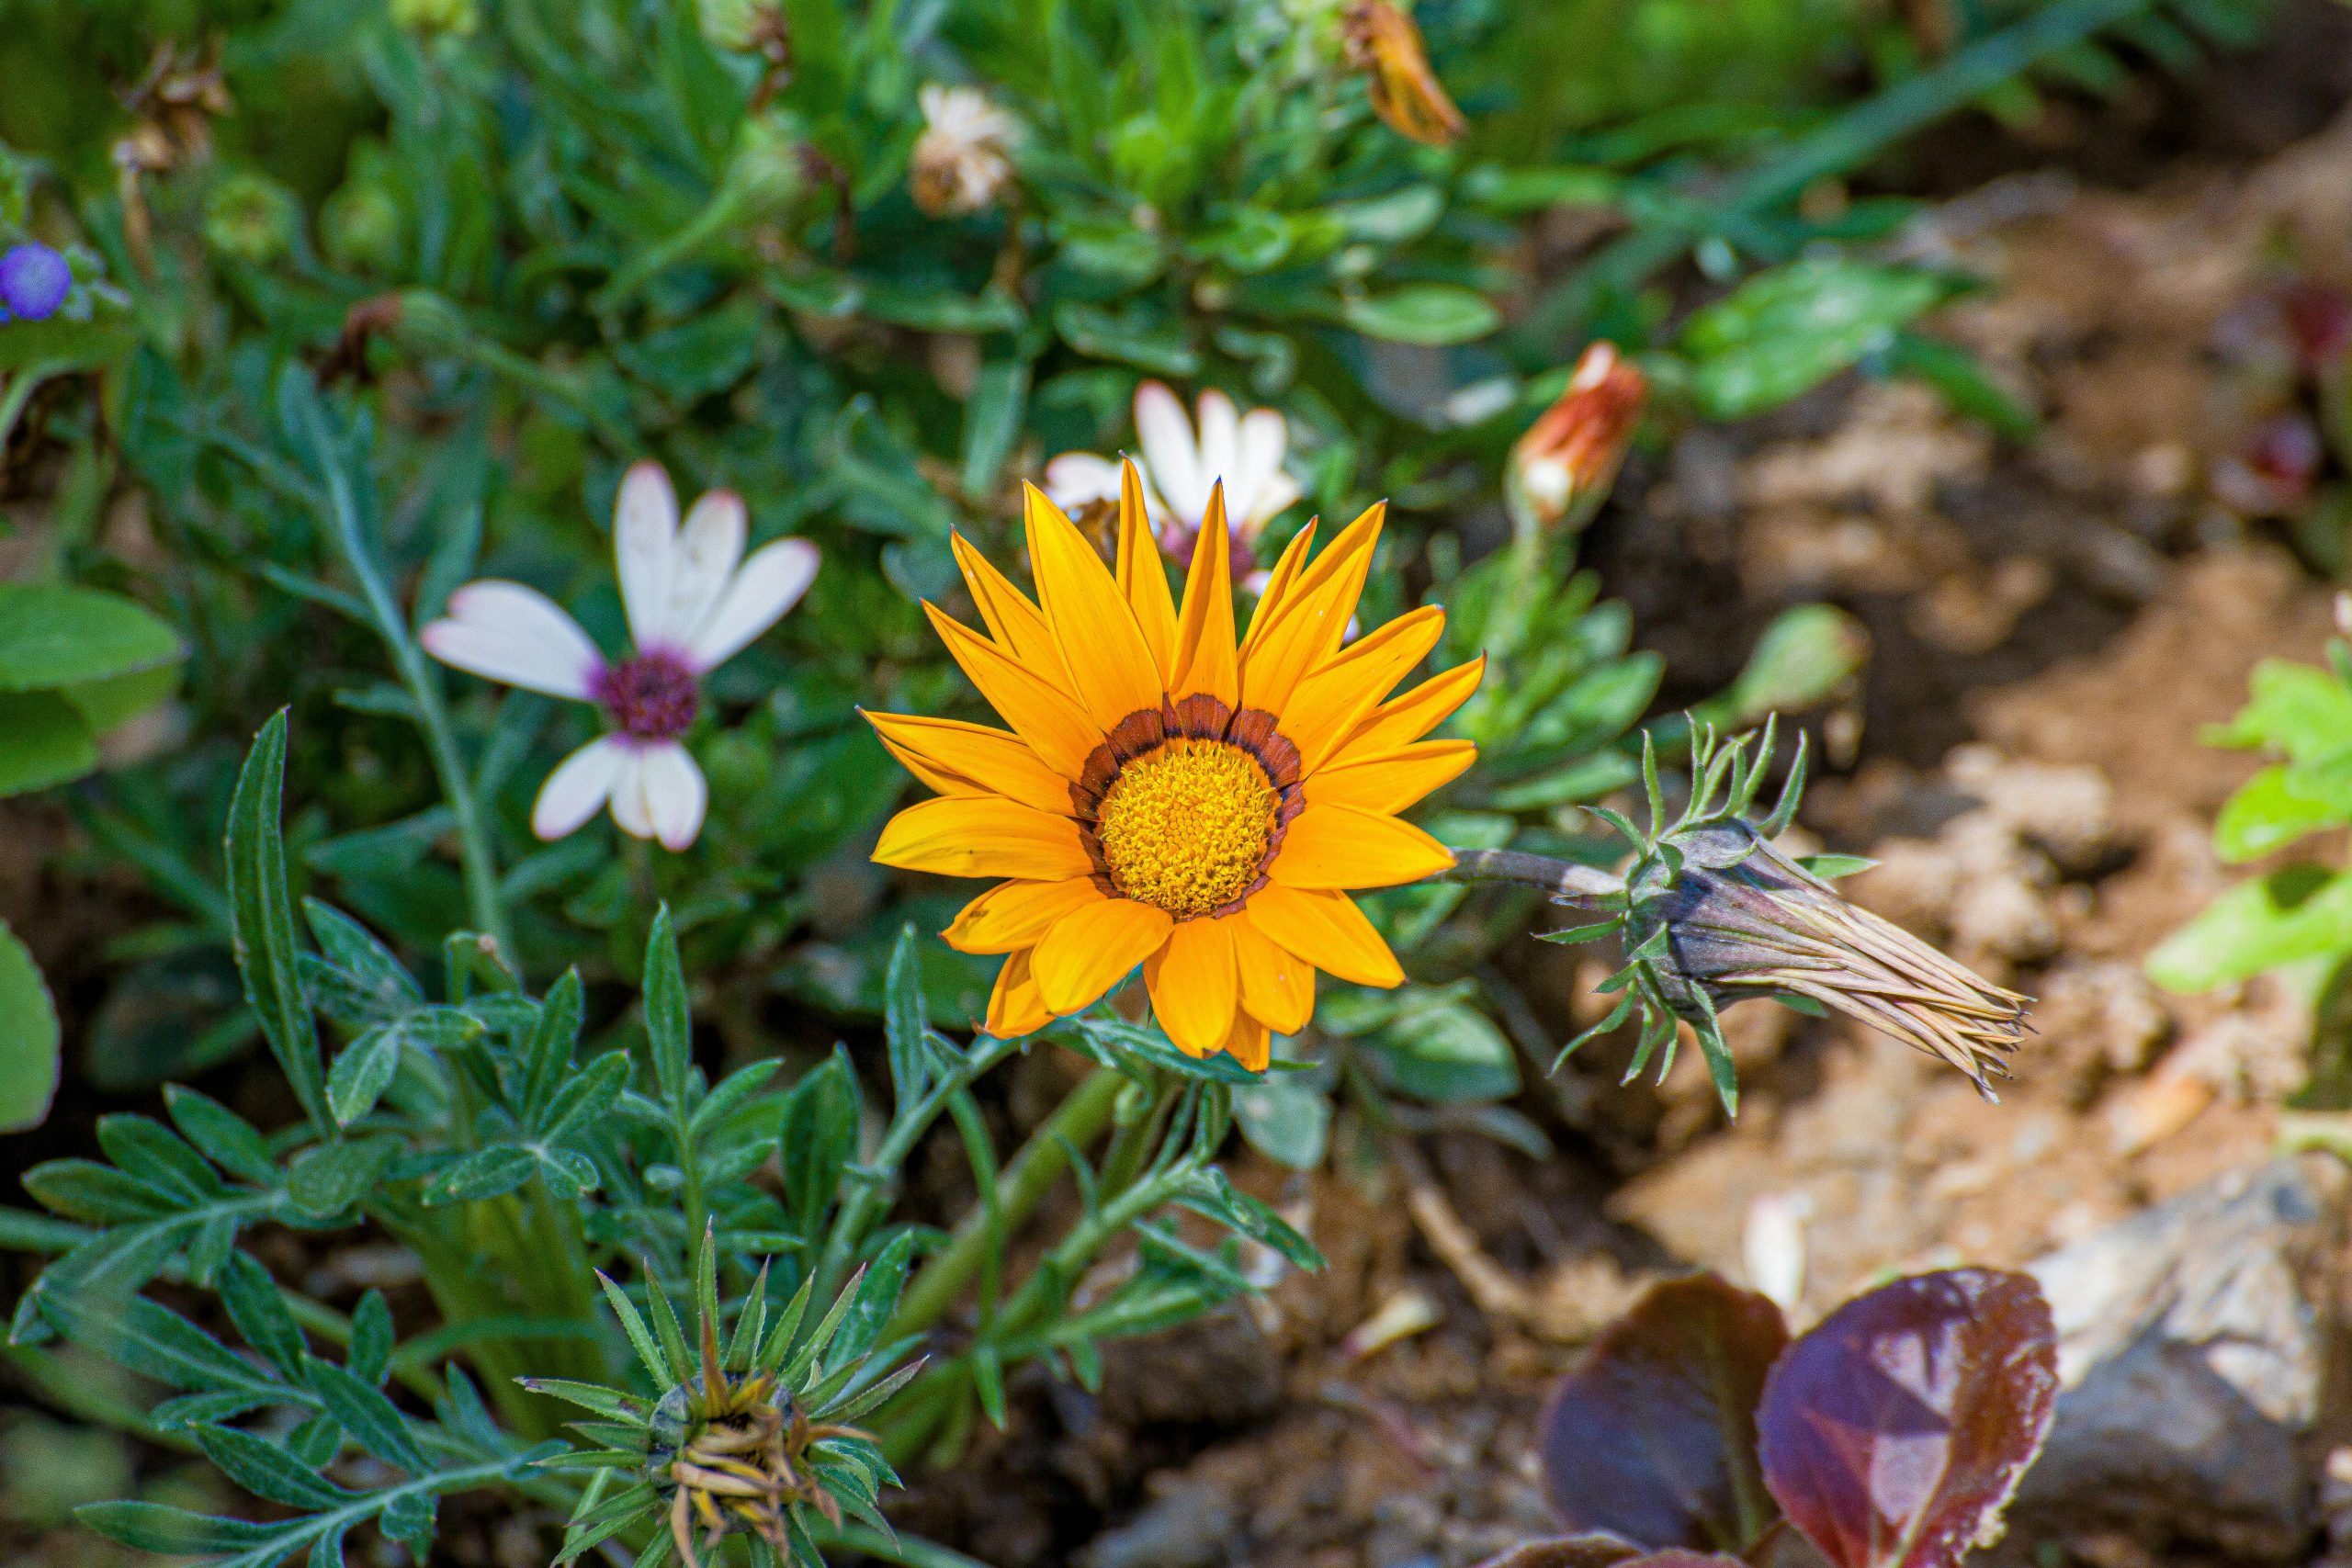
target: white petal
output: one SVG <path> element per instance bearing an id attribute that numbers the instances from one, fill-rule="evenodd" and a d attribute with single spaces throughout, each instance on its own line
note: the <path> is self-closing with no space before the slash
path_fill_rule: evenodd
<path id="1" fill-rule="evenodd" d="M 1173 393 L 1160 382 L 1148 380 L 1138 388 L 1135 401 L 1135 419 L 1145 464 L 1156 486 L 1174 514 L 1193 527 L 1199 526 L 1205 509 L 1209 483 L 1202 469 L 1190 420 Z"/>
<path id="2" fill-rule="evenodd" d="M 1270 409 L 1256 409 L 1239 422 L 1234 472 L 1229 477 L 1228 502 L 1239 522 L 1262 524 L 1289 503 L 1287 499 L 1272 506 L 1267 504 L 1270 488 L 1280 471 L 1287 443 L 1286 423 L 1281 413 Z M 1288 499 L 1295 500 L 1295 486 Z"/>
<path id="3" fill-rule="evenodd" d="M 681 852 L 693 844 L 704 821 L 707 796 L 707 782 L 697 764 L 683 746 L 672 741 L 644 750 L 640 768 L 642 794 L 656 839 L 667 849 Z"/>
<path id="4" fill-rule="evenodd" d="M 593 643 L 568 614 L 537 591 L 507 581 L 483 580 L 465 584 L 450 595 L 447 616 L 426 626 L 418 636 L 424 649 L 440 661 L 487 679 L 558 696 L 591 701 L 593 682 L 605 662 Z"/>
<path id="5" fill-rule="evenodd" d="M 742 556 L 749 525 L 743 500 L 731 491 L 718 491 L 699 497 L 688 513 L 673 551 L 668 610 L 662 622 L 661 642 L 674 649 L 685 649 L 717 605 Z"/>
<path id="6" fill-rule="evenodd" d="M 623 743 L 616 746 L 620 752 L 620 764 L 613 782 L 609 807 L 614 821 L 625 832 L 638 839 L 651 839 L 655 834 L 645 790 L 645 771 L 646 750 L 639 746 Z"/>
<path id="7" fill-rule="evenodd" d="M 1120 491 L 1117 464 L 1095 453 L 1074 452 L 1059 455 L 1046 464 L 1044 474 L 1046 494 L 1066 512 L 1098 502 L 1117 500 Z"/>
<path id="8" fill-rule="evenodd" d="M 624 476 L 616 496 L 614 534 L 616 558 L 623 598 L 633 639 L 640 649 L 661 643 L 670 597 L 678 519 L 676 498 L 665 471 L 656 463 L 641 462 L 632 466 Z"/>
<path id="9" fill-rule="evenodd" d="M 624 745 L 608 736 L 583 746 L 567 757 L 545 781 L 534 805 L 531 820 L 533 832 L 543 840 L 554 840 L 569 835 L 588 821 L 607 801 L 628 752 Z"/>
<path id="10" fill-rule="evenodd" d="M 1227 499 L 1229 508 L 1237 503 L 1238 441 L 1238 414 L 1233 403 L 1223 392 L 1209 389 L 1198 398 L 1200 462 L 1204 479 L 1210 482 L 1222 479 L 1227 487 Z"/>
<path id="11" fill-rule="evenodd" d="M 1277 470 L 1260 491 L 1252 502 L 1250 513 L 1242 519 L 1236 531 L 1240 537 L 1253 543 L 1270 521 L 1299 500 L 1302 493 L 1300 486 L 1286 471 Z"/>
<path id="12" fill-rule="evenodd" d="M 805 593 L 817 572 L 820 558 L 817 546 L 802 538 L 786 538 L 763 547 L 747 559 L 687 647 L 689 660 L 702 672 L 717 667 L 774 625 Z"/>

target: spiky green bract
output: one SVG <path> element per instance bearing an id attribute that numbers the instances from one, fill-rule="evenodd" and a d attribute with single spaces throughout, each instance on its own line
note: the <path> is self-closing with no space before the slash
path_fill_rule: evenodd
<path id="1" fill-rule="evenodd" d="M 1559 934 L 1553 940 L 1586 940 L 1613 932 L 1623 940 L 1625 964 L 1601 988 L 1623 994 L 1607 1019 L 1568 1043 L 1562 1056 L 1640 1013 L 1640 1035 L 1625 1079 L 1637 1077 L 1656 1056 L 1661 1081 L 1672 1065 L 1680 1021 L 1691 1024 L 1727 1114 L 1736 1113 L 1737 1071 L 1718 1023 L 1718 1010 L 1738 1000 L 1768 997 L 1806 1011 L 1832 1008 L 1954 1065 L 1991 1099 L 1988 1076 L 2007 1077 L 2003 1058 L 2022 1034 L 2025 998 L 1988 984 L 1915 937 L 1841 898 L 1818 871 L 1859 869 L 1863 863 L 1826 856 L 1811 867 L 1781 853 L 1769 842 L 1793 820 L 1805 769 L 1803 740 L 1773 811 L 1760 822 L 1747 819 L 1773 752 L 1774 725 L 1758 734 L 1721 742 L 1710 728 L 1693 728 L 1690 801 L 1668 819 L 1653 750 L 1645 742 L 1643 778 L 1651 822 L 1645 832 L 1614 811 L 1600 813 L 1632 841 L 1637 853 L 1623 878 L 1622 906 L 1605 920 Z"/>

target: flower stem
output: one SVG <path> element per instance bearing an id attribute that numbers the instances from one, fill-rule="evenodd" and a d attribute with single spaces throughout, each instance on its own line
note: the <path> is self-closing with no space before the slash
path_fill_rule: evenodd
<path id="1" fill-rule="evenodd" d="M 1622 908 L 1625 886 L 1620 877 L 1580 863 L 1513 850 L 1456 850 L 1454 866 L 1436 874 L 1429 880 L 1456 883 L 1497 882 L 1536 887 L 1549 894 L 1554 902 L 1583 908 L 1598 909 Z"/>
<path id="2" fill-rule="evenodd" d="M 304 436 L 326 482 L 328 519 L 338 547 L 359 583 L 369 615 L 413 702 L 437 778 L 454 817 L 472 920 L 480 931 L 492 938 L 511 964 L 514 957 L 511 932 L 498 891 L 496 865 L 485 821 L 460 756 L 437 680 L 411 631 L 361 525 L 356 494 L 315 397 L 298 403 Z"/>
<path id="3" fill-rule="evenodd" d="M 5 391 L 0 391 L 0 449 L 4 449 L 17 420 L 28 404 L 32 394 L 50 372 L 51 367 L 46 363 L 38 363 L 27 367 L 12 379 L 5 382 Z"/>
<path id="4" fill-rule="evenodd" d="M 1008 1232 L 1035 1209 L 1068 1166 L 1068 1149 L 1087 1147 L 1108 1125 L 1126 1080 L 1115 1068 L 1099 1067 L 1076 1087 L 1005 1167 L 999 1187 L 999 1222 Z M 989 1255 L 990 1227 L 985 1209 L 978 1209 L 959 1225 L 948 1247 L 926 1264 L 909 1288 L 882 1338 L 893 1340 L 926 1330 L 957 1303 Z"/>

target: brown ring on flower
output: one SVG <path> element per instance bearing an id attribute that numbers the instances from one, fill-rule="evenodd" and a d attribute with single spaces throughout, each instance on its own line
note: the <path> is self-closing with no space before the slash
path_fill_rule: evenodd
<path id="1" fill-rule="evenodd" d="M 1268 873 L 1289 826 L 1305 808 L 1301 756 L 1295 744 L 1279 732 L 1276 715 L 1257 708 L 1236 712 L 1213 695 L 1199 693 L 1155 709 L 1140 709 L 1125 716 L 1090 755 L 1069 791 L 1082 844 L 1093 863 L 1093 885 L 1108 897 L 1133 898 L 1165 908 L 1177 921 L 1231 915 L 1268 884 Z M 1252 765 L 1271 799 L 1263 824 L 1264 839 L 1245 878 L 1226 873 L 1217 890 L 1225 896 L 1203 908 L 1182 899 L 1172 905 L 1122 874 L 1114 847 L 1105 845 L 1105 807 L 1123 781 L 1137 779 L 1178 750 L 1204 744 L 1238 755 Z"/>

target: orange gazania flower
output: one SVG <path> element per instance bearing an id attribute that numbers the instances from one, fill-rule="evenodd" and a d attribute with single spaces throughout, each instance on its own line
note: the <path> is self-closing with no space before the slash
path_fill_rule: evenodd
<path id="1" fill-rule="evenodd" d="M 872 858 L 910 871 L 1004 880 L 968 905 L 944 934 L 961 952 L 1007 955 L 989 1007 L 988 1031 L 1013 1037 L 1090 1006 L 1140 963 L 1159 1021 L 1175 1045 L 1199 1057 L 1225 1051 L 1253 1070 L 1267 1064 L 1270 1032 L 1296 1032 L 1311 1019 L 1317 969 L 1362 984 L 1395 987 L 1404 976 L 1387 945 L 1346 893 L 1416 881 L 1452 865 L 1451 851 L 1395 815 L 1459 774 L 1476 756 L 1470 742 L 1421 739 L 1476 690 L 1484 660 L 1453 669 L 1391 700 L 1386 694 L 1435 647 L 1444 613 L 1430 605 L 1341 646 L 1382 525 L 1375 504 L 1307 565 L 1313 524 L 1282 555 L 1243 638 L 1237 639 L 1222 494 L 1213 497 L 1178 609 L 1148 522 L 1138 474 L 1124 471 L 1115 573 L 1040 490 L 1026 491 L 1026 539 L 1040 592 L 1035 604 L 959 537 L 954 547 L 989 634 L 986 637 L 925 605 L 950 652 L 1012 730 L 913 716 L 867 715 L 891 752 L 939 795 L 896 815 Z"/>
<path id="2" fill-rule="evenodd" d="M 1342 36 L 1351 62 L 1366 73 L 1373 108 L 1386 124 L 1402 135 L 1432 146 L 1447 146 L 1460 138 L 1467 127 L 1463 116 L 1447 94 L 1430 63 L 1420 30 L 1408 14 L 1389 0 L 1352 0 L 1342 17 Z"/>

